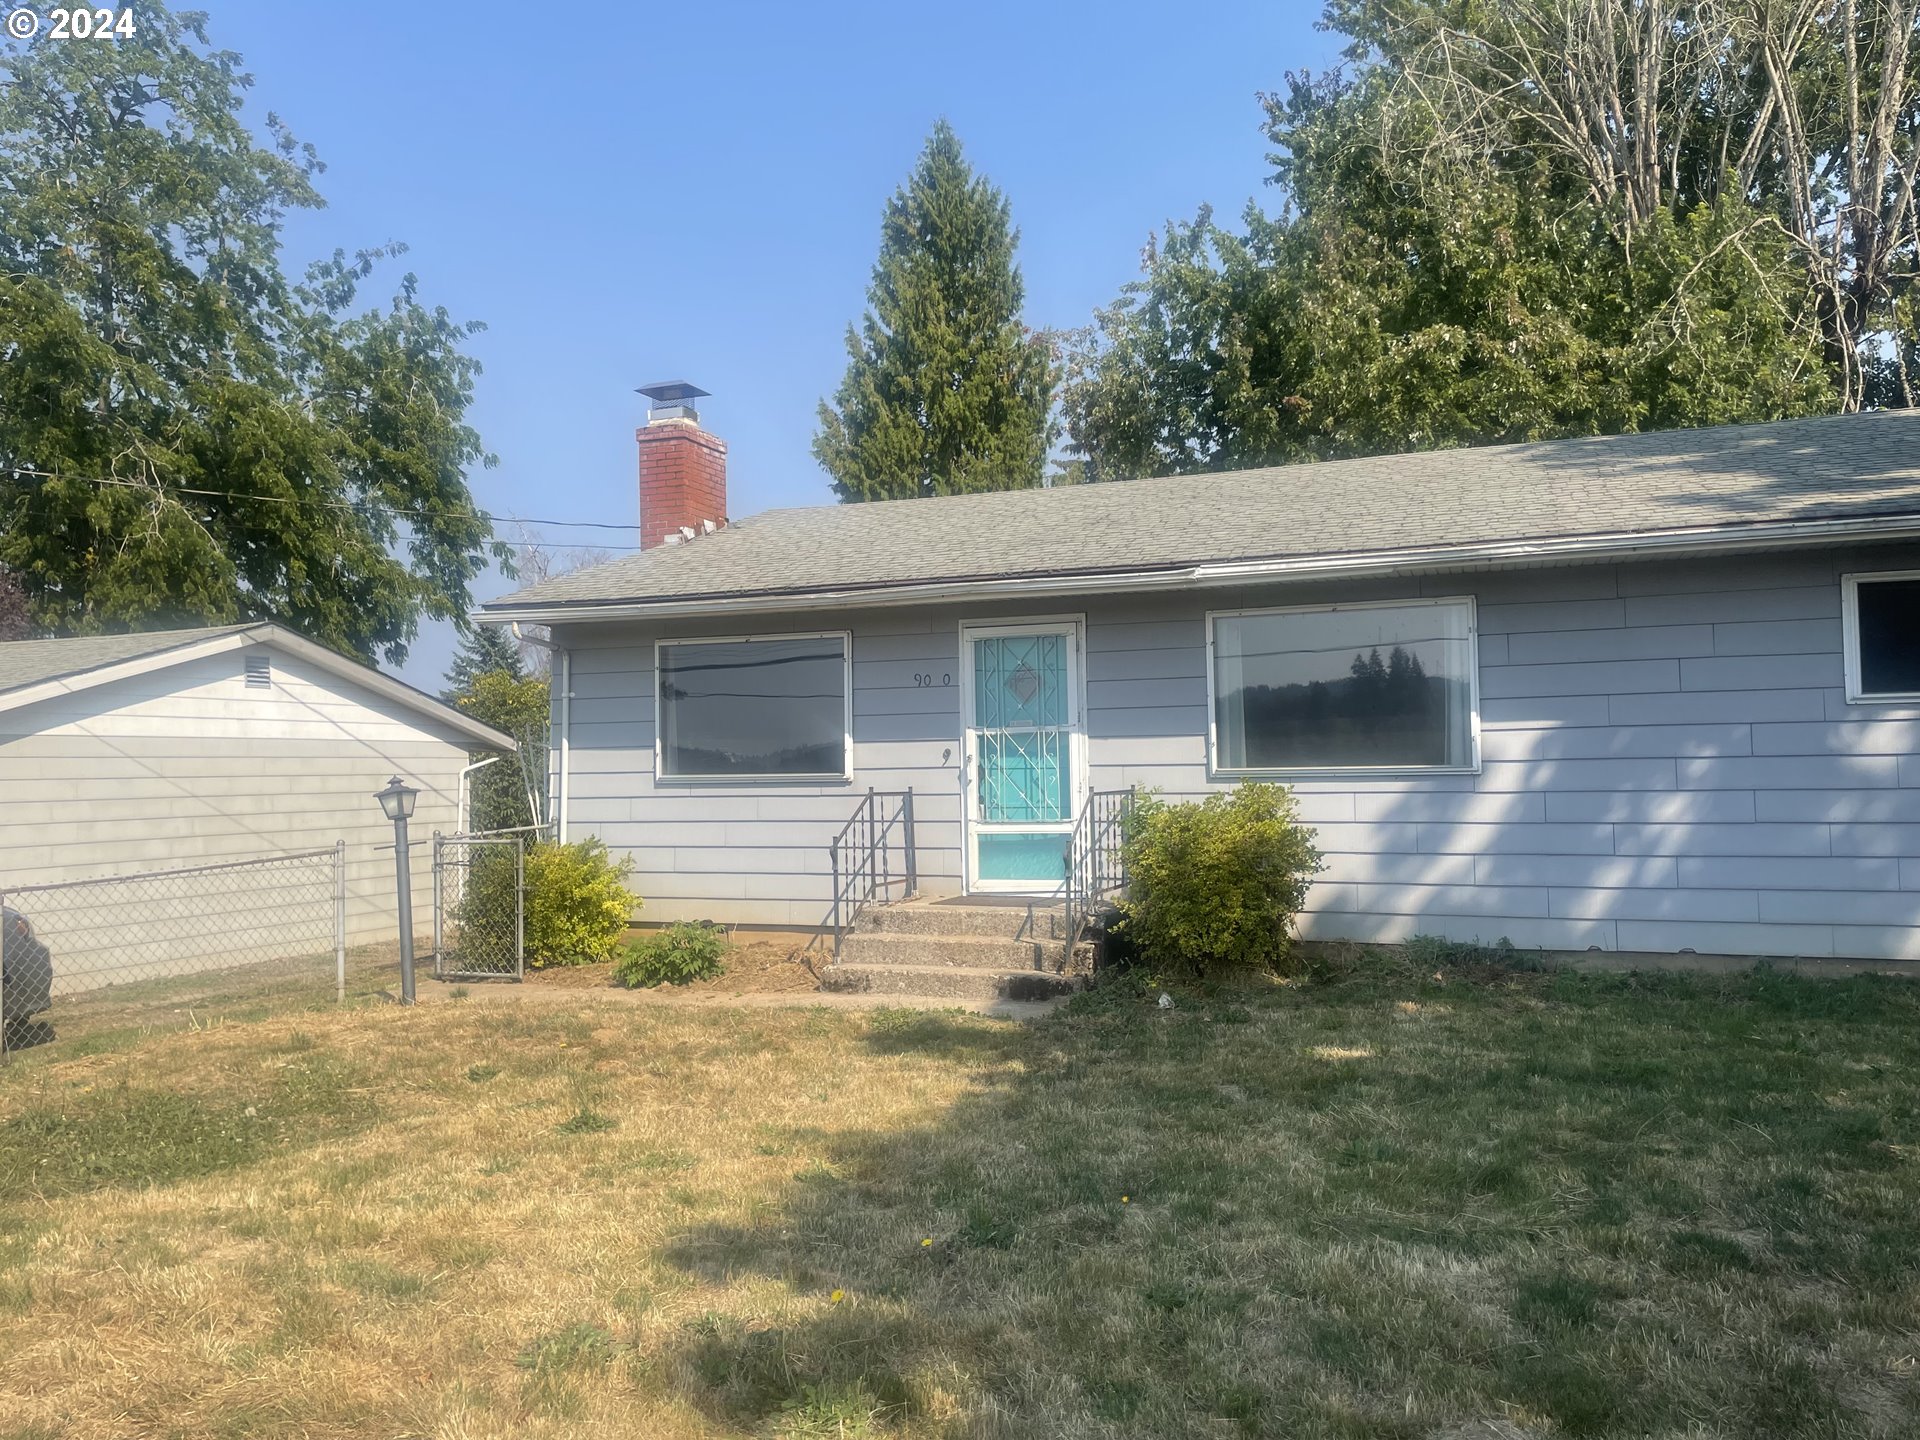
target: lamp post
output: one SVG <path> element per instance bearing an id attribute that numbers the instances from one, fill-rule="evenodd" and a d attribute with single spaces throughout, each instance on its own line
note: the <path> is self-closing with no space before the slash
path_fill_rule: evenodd
<path id="1" fill-rule="evenodd" d="M 401 973 L 401 1003 L 413 1005 L 416 999 L 408 831 L 408 821 L 413 813 L 418 792 L 395 775 L 376 796 L 385 815 L 395 826 L 395 855 Z"/>

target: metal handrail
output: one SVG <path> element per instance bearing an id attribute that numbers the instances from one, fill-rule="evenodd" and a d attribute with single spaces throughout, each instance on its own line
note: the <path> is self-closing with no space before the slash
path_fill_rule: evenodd
<path id="1" fill-rule="evenodd" d="M 831 920 L 834 959 L 840 958 L 844 937 L 862 911 L 876 900 L 890 901 L 896 884 L 903 888 L 902 898 L 910 898 L 918 892 L 913 789 L 897 792 L 881 792 L 869 788 L 854 813 L 829 846 L 833 889 Z M 897 877 L 892 867 L 890 838 L 897 825 L 904 862 Z"/>
<path id="2" fill-rule="evenodd" d="M 1066 948 L 1070 956 L 1097 904 L 1107 896 L 1125 890 L 1127 881 L 1124 847 L 1125 822 L 1135 803 L 1137 787 L 1091 792 L 1069 836 L 1066 857 Z"/>

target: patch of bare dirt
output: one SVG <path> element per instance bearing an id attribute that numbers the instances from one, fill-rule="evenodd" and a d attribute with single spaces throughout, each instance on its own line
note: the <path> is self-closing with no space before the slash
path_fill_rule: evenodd
<path id="1" fill-rule="evenodd" d="M 819 955 L 803 956 L 803 944 L 784 936 L 773 940 L 751 939 L 733 946 L 724 957 L 724 972 L 714 980 L 693 982 L 673 989 L 687 996 L 808 992 L 818 988 L 817 976 L 807 961 L 822 963 Z M 612 978 L 613 964 L 609 963 L 528 970 L 524 981 L 530 987 L 577 990 L 616 988 Z"/>

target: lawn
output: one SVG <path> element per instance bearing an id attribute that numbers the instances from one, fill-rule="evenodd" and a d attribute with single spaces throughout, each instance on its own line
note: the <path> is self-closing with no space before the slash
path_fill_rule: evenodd
<path id="1" fill-rule="evenodd" d="M 954 1013 L 635 1006 L 599 998 L 286 1013 L 79 1055 L 26 1052 L 0 1073 L 0 1436 L 1153 1436 L 1913 1436 L 1920 1425 L 1920 990 L 1900 981 L 1539 974 L 1348 952 L 1317 983 L 1180 994 L 1173 1010 L 1122 984 L 1031 1027 Z"/>

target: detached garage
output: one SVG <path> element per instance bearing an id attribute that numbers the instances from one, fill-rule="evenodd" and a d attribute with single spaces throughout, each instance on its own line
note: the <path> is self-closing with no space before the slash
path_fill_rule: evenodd
<path id="1" fill-rule="evenodd" d="M 271 624 L 0 643 L 0 890 L 149 872 L 197 870 L 226 880 L 147 891 L 146 906 L 174 902 L 201 918 L 206 935 L 201 964 L 221 964 L 221 932 L 261 929 L 276 904 L 305 911 L 326 907 L 329 934 L 343 870 L 346 939 L 352 944 L 391 939 L 395 932 L 392 831 L 373 796 L 396 774 L 420 790 L 413 822 L 415 914 L 423 928 L 430 901 L 426 842 L 434 831 L 458 831 L 471 752 L 511 753 L 513 740 L 414 688 Z M 283 893 L 254 894 L 218 867 L 338 847 L 344 854 L 319 858 Z M 56 988 L 84 987 L 80 937 L 68 936 Z M 129 916 L 101 917 L 124 937 Z M 103 955 L 98 984 L 115 968 Z"/>

